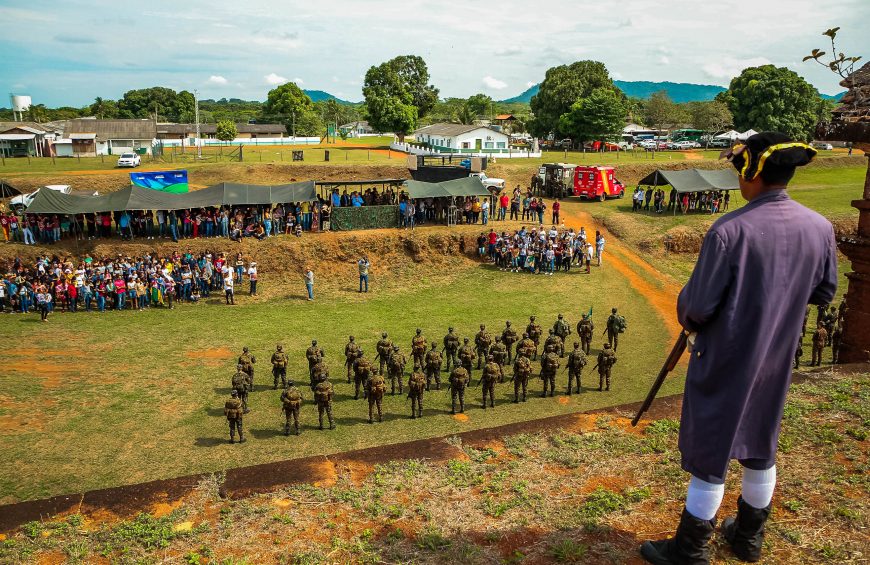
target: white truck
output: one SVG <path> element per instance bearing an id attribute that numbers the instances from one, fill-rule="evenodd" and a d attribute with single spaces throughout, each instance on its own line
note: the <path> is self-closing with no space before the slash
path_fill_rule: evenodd
<path id="1" fill-rule="evenodd" d="M 489 177 L 483 172 L 470 173 L 470 177 L 478 177 L 486 188 L 492 191 L 493 189 L 497 192 L 499 192 L 505 188 L 506 184 L 504 179 Z"/>

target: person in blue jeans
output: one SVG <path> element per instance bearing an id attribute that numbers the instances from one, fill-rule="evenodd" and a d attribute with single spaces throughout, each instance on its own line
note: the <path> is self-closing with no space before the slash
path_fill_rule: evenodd
<path id="1" fill-rule="evenodd" d="M 365 285 L 365 292 L 367 293 L 369 289 L 369 276 L 368 272 L 370 267 L 370 263 L 365 255 L 358 261 L 359 277 L 359 292 L 362 293 L 363 291 L 363 285 Z"/>
<path id="2" fill-rule="evenodd" d="M 304 278 L 306 286 L 308 296 L 307 300 L 312 301 L 314 300 L 313 288 L 314 286 L 314 274 L 312 270 L 307 266 L 304 273 Z"/>

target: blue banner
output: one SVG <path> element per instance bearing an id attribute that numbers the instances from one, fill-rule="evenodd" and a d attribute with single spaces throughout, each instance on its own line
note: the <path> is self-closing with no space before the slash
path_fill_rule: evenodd
<path id="1" fill-rule="evenodd" d="M 187 170 L 179 170 L 177 171 L 132 172 L 130 174 L 131 184 L 145 188 L 171 193 L 185 193 L 189 190 Z"/>

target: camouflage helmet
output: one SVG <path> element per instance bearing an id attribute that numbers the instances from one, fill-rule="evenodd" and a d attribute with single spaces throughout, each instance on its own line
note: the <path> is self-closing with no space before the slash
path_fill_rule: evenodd
<path id="1" fill-rule="evenodd" d="M 312 346 L 316 346 L 317 344 L 317 340 L 315 339 L 316 340 L 312 340 Z"/>
<path id="2" fill-rule="evenodd" d="M 416 334 L 421 334 L 422 330 L 419 328 L 416 329 Z"/>
<path id="3" fill-rule="evenodd" d="M 353 335 L 349 336 L 349 341 L 353 342 L 355 339 Z"/>
<path id="4" fill-rule="evenodd" d="M 509 321 L 506 321 L 506 326 L 509 327 L 511 326 L 511 321 L 507 320 Z"/>
<path id="5" fill-rule="evenodd" d="M 396 344 L 393 345 L 393 350 L 395 351 L 399 351 L 399 346 Z"/>
<path id="6" fill-rule="evenodd" d="M 462 339 L 464 340 L 463 341 L 466 343 L 468 343 L 469 339 L 470 338 L 466 337 Z"/>
<path id="7" fill-rule="evenodd" d="M 492 362 L 494 358 L 493 357 L 491 354 L 489 355 L 487 355 L 486 359 L 488 362 Z"/>
<path id="8" fill-rule="evenodd" d="M 454 328 L 453 327 L 449 327 L 448 330 L 448 332 L 453 332 L 454 330 Z"/>
<path id="9" fill-rule="evenodd" d="M 231 394 L 232 397 L 238 397 L 238 393 L 237 390 L 233 389 L 230 394 Z"/>
<path id="10" fill-rule="evenodd" d="M 359 357 L 363 356 L 364 352 L 362 347 L 360 347 L 357 352 L 357 356 Z"/>
<path id="11" fill-rule="evenodd" d="M 431 345 L 431 349 L 435 350 L 437 347 L 437 343 L 433 341 Z"/>
<path id="12" fill-rule="evenodd" d="M 586 320 L 589 316 L 589 314 L 587 313 L 583 314 L 582 315 L 582 319 Z"/>
<path id="13" fill-rule="evenodd" d="M 244 346 L 243 349 L 243 353 L 245 353 L 249 352 L 249 348 L 246 346 Z"/>
<path id="14" fill-rule="evenodd" d="M 240 370 L 242 370 L 243 366 L 242 362 L 237 364 L 237 369 Z"/>
<path id="15" fill-rule="evenodd" d="M 281 345 L 280 343 L 276 345 L 276 349 L 279 351 L 282 351 L 283 349 L 282 343 Z"/>
<path id="16" fill-rule="evenodd" d="M 531 317 L 530 315 L 530 321 L 534 322 L 536 320 L 536 316 L 532 315 Z"/>
<path id="17" fill-rule="evenodd" d="M 388 335 L 387 332 L 382 332 L 382 335 L 381 333 L 382 338 L 387 338 Z"/>
<path id="18" fill-rule="evenodd" d="M 289 388 L 295 385 L 295 381 L 291 380 L 293 379 L 288 379 L 287 382 L 286 387 Z"/>
<path id="19" fill-rule="evenodd" d="M 552 335 L 554 334 L 554 331 L 551 327 L 548 331 L 549 334 Z"/>
<path id="20" fill-rule="evenodd" d="M 547 345 L 545 349 L 546 351 L 551 352 L 554 350 L 554 346 L 552 345 Z"/>
<path id="21" fill-rule="evenodd" d="M 604 343 L 603 346 L 604 349 L 610 349 L 610 347 L 611 347 L 609 343 Z"/>
<path id="22" fill-rule="evenodd" d="M 574 343 L 574 348 L 577 349 L 580 347 L 580 343 L 576 341 Z"/>
<path id="23" fill-rule="evenodd" d="M 485 324 L 480 324 L 480 326 L 479 326 L 481 330 L 484 330 L 485 328 Z"/>
<path id="24" fill-rule="evenodd" d="M 558 319 L 563 319 L 563 314 L 559 313 L 561 314 L 558 314 Z"/>
<path id="25" fill-rule="evenodd" d="M 615 307 L 612 308 L 612 313 L 615 314 L 617 313 L 617 308 Z"/>
<path id="26" fill-rule="evenodd" d="M 495 341 L 497 342 L 501 342 L 502 338 L 500 335 L 496 335 L 495 337 Z"/>
<path id="27" fill-rule="evenodd" d="M 529 336 L 530 335 L 526 332 L 523 332 L 523 338 L 528 338 Z"/>

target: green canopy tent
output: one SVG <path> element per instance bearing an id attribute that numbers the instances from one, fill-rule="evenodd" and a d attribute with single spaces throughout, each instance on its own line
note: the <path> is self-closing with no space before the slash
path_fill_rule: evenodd
<path id="1" fill-rule="evenodd" d="M 13 186 L 9 184 L 4 180 L 0 179 L 0 198 L 9 198 L 20 195 L 22 194 L 20 190 Z"/>
<path id="2" fill-rule="evenodd" d="M 732 190 L 739 189 L 739 183 L 737 175 L 733 168 L 728 169 L 706 170 L 698 169 L 676 170 L 656 170 L 639 181 L 637 186 L 657 186 L 670 185 L 678 194 L 716 190 Z M 676 214 L 676 206 L 673 213 Z"/>
<path id="3" fill-rule="evenodd" d="M 229 183 L 223 183 L 200 190 L 186 193 L 169 193 L 131 185 L 121 190 L 104 195 L 91 197 L 65 194 L 56 191 L 40 190 L 28 208 L 27 213 L 72 214 L 141 210 L 172 210 L 227 205 L 253 205 L 316 200 L 313 180 L 282 185 L 249 185 Z"/>
<path id="4" fill-rule="evenodd" d="M 490 197 L 491 193 L 484 186 L 478 177 L 467 177 L 465 178 L 457 179 L 435 183 L 431 183 L 413 180 L 406 180 L 405 187 L 411 199 L 425 198 L 452 197 L 478 196 L 483 197 Z"/>

